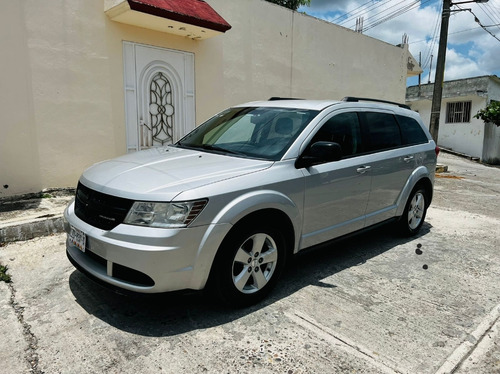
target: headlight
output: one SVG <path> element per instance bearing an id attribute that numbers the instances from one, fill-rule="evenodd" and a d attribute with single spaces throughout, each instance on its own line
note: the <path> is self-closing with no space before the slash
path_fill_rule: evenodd
<path id="1" fill-rule="evenodd" d="M 180 228 L 188 226 L 201 212 L 207 203 L 207 200 L 201 200 L 197 201 L 168 203 L 142 202 L 134 202 L 124 221 L 125 224 L 165 228 Z"/>

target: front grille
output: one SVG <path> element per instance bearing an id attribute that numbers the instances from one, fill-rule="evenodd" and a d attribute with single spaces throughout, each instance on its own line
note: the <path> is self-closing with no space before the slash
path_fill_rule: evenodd
<path id="1" fill-rule="evenodd" d="M 82 220 L 92 226 L 105 230 L 111 230 L 118 225 L 123 222 L 134 201 L 109 195 L 95 191 L 79 183 L 77 188 L 75 202 L 75 214 Z"/>

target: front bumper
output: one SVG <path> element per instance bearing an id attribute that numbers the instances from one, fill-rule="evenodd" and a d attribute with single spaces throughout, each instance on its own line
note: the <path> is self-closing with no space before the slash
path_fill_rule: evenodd
<path id="1" fill-rule="evenodd" d="M 74 265 L 88 275 L 112 286 L 135 292 L 146 293 L 155 293 L 189 289 L 198 290 L 205 286 L 217 250 L 231 226 L 230 224 L 216 224 L 177 229 L 164 229 L 144 227 L 121 224 L 109 231 L 102 230 L 89 225 L 77 217 L 74 212 L 74 202 L 65 211 L 65 229 L 68 234 L 71 226 L 81 230 L 86 236 L 86 246 L 85 253 L 66 240 L 67 255 Z"/>

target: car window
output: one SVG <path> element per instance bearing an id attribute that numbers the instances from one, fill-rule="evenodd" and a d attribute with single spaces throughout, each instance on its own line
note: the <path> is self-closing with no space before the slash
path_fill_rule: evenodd
<path id="1" fill-rule="evenodd" d="M 216 133 L 220 132 L 225 129 L 217 139 L 217 143 L 226 143 L 245 142 L 249 142 L 255 129 L 255 125 L 250 121 L 250 116 L 243 116 L 237 121 L 233 123 L 229 122 L 227 125 L 220 128 L 216 128 L 206 134 L 204 138 L 204 142 L 209 141 Z"/>
<path id="2" fill-rule="evenodd" d="M 342 156 L 345 158 L 362 152 L 361 141 L 361 134 L 359 122 L 357 114 L 353 112 L 349 112 L 347 113 L 342 113 L 334 116 L 327 121 L 320 129 L 313 138 L 310 144 L 314 144 L 315 142 L 322 141 L 335 142 L 339 144 L 342 150 Z"/>
<path id="3" fill-rule="evenodd" d="M 404 144 L 408 145 L 419 144 L 427 143 L 429 141 L 425 133 L 422 129 L 419 123 L 414 119 L 410 117 L 402 116 L 397 115 L 396 117 L 398 122 L 399 122 L 402 135 L 402 139 Z"/>
<path id="4" fill-rule="evenodd" d="M 292 108 L 253 107 L 229 109 L 213 117 L 198 127 L 175 144 L 180 147 L 198 149 L 208 152 L 224 153 L 247 157 L 271 160 L 279 160 L 308 123 L 317 115 L 319 111 Z"/>
<path id="5" fill-rule="evenodd" d="M 366 129 L 369 144 L 368 151 L 379 151 L 398 147 L 402 145 L 401 132 L 398 124 L 394 116 L 388 113 L 372 112 L 360 112 L 360 115 L 363 119 Z"/>

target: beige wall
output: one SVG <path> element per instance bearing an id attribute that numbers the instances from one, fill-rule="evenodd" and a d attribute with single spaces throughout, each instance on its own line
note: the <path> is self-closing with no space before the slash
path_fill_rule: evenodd
<path id="1" fill-rule="evenodd" d="M 200 123 L 221 109 L 237 103 L 276 96 L 339 99 L 347 95 L 369 96 L 403 102 L 405 91 L 407 51 L 307 16 L 293 12 L 260 0 L 211 0 L 207 1 L 234 27 L 225 34 L 199 41 L 114 22 L 104 14 L 104 0 L 45 1 L 33 0 L 3 0 L 0 15 L 0 45 L 2 49 L 0 103 L 0 197 L 38 191 L 43 188 L 75 186 L 81 172 L 93 163 L 125 153 L 126 145 L 124 102 L 122 41 L 129 41 L 195 53 L 196 123 Z"/>
<path id="2" fill-rule="evenodd" d="M 22 2 L 14 1 L 2 1 L 0 16 L 0 48 L 2 52 L 0 60 L 0 197 L 17 193 L 25 193 L 40 190 L 42 186 L 39 170 L 39 162 L 36 125 L 32 97 L 32 85 L 30 59 L 26 31 L 24 27 L 24 8 Z"/>

